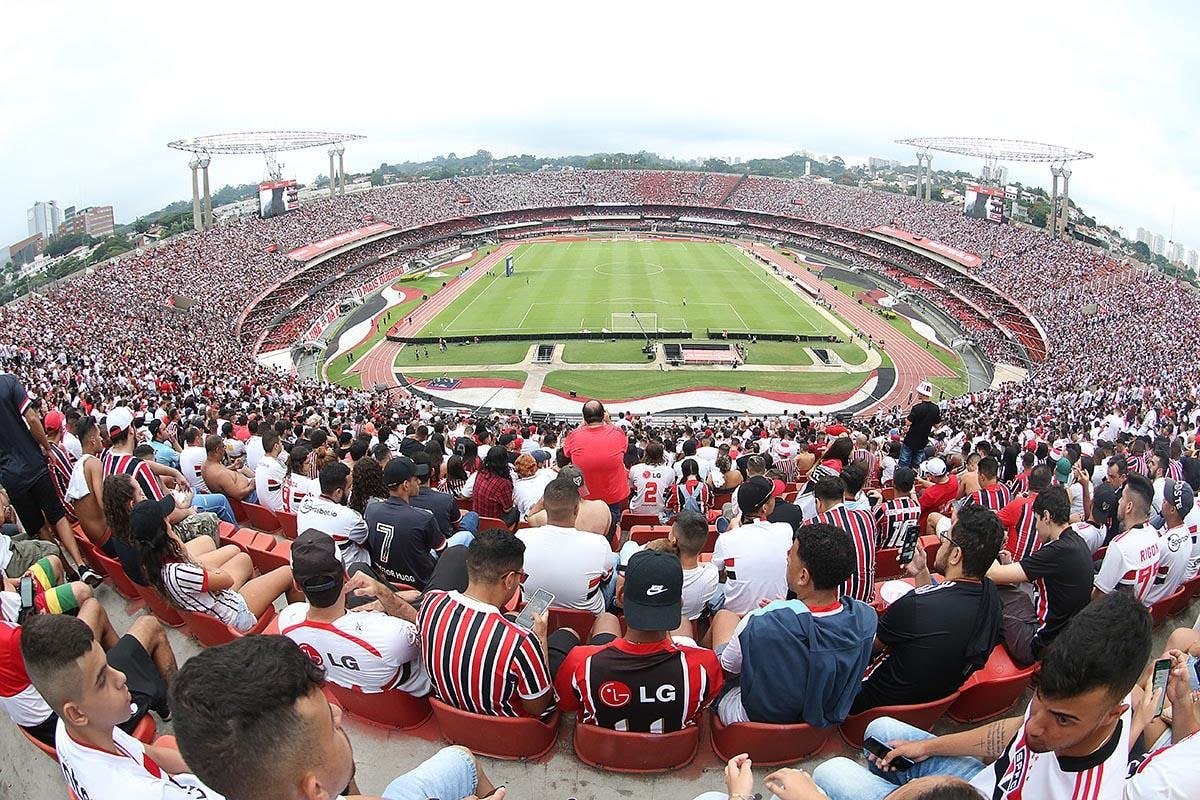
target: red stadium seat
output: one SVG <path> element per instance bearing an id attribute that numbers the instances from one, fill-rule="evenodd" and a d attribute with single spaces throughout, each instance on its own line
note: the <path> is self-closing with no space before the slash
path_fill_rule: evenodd
<path id="1" fill-rule="evenodd" d="M 625 532 L 629 531 L 633 526 L 656 526 L 661 524 L 661 520 L 657 514 L 643 514 L 624 511 L 621 515 L 619 526 L 620 531 Z"/>
<path id="2" fill-rule="evenodd" d="M 631 528 L 629 532 L 630 533 L 629 540 L 637 543 L 643 545 L 649 542 L 666 537 L 670 530 L 670 526 L 658 524 L 660 525 L 638 525 Z"/>
<path id="3" fill-rule="evenodd" d="M 291 560 L 291 539 L 274 540 L 274 546 L 269 550 L 252 550 L 250 554 L 253 562 L 258 570 L 263 573 L 268 572 L 281 566 L 290 566 Z"/>
<path id="4" fill-rule="evenodd" d="M 249 526 L 265 533 L 272 534 L 277 533 L 281 528 L 281 524 L 275 513 L 264 506 L 254 503 L 243 501 L 242 505 L 246 512 Z"/>
<path id="5" fill-rule="evenodd" d="M 227 496 L 227 499 L 234 513 L 235 519 L 240 523 L 246 523 L 249 519 L 249 515 L 242 501 Z"/>
<path id="6" fill-rule="evenodd" d="M 581 642 L 586 643 L 590 640 L 591 629 L 595 623 L 596 615 L 588 611 L 551 607 L 549 611 L 548 632 L 563 628 L 570 628 L 578 634 Z"/>
<path id="7" fill-rule="evenodd" d="M 327 681 L 324 688 L 327 694 L 332 694 L 344 711 L 372 724 L 387 728 L 410 730 L 421 726 L 434 715 L 428 697 L 417 697 L 398 690 L 375 693 L 365 693 L 356 689 L 349 689 Z"/>
<path id="8" fill-rule="evenodd" d="M 1181 585 L 1175 592 L 1152 605 L 1149 609 L 1154 629 L 1160 627 L 1169 615 L 1178 613 L 1177 608 L 1183 606 L 1179 610 L 1186 608 L 1188 602 L 1186 586 Z"/>
<path id="9" fill-rule="evenodd" d="M 467 747 L 475 754 L 505 760 L 534 759 L 543 756 L 553 748 L 557 737 L 560 715 L 557 711 L 545 722 L 532 718 L 492 717 L 461 711 L 430 697 L 430 703 L 444 738 L 451 743 Z"/>
<path id="10" fill-rule="evenodd" d="M 73 528 L 80 551 L 84 558 L 93 569 L 102 576 L 107 577 L 107 574 L 103 567 L 93 556 L 97 548 L 80 528 L 77 524 Z"/>
<path id="11" fill-rule="evenodd" d="M 132 734 L 135 738 L 144 743 L 156 743 L 155 738 L 157 730 L 156 723 L 148 712 L 139 721 Z M 55 749 L 36 739 L 23 728 L 18 726 L 18 728 L 28 741 L 44 754 L 57 762 L 57 754 Z"/>
<path id="12" fill-rule="evenodd" d="M 793 763 L 807 758 L 820 751 L 836 732 L 836 727 L 816 728 L 806 724 L 778 725 L 749 722 L 724 725 L 715 713 L 711 716 L 712 726 L 712 749 L 721 762 L 727 762 L 734 756 L 741 753 L 748 753 L 755 766 L 775 766 Z"/>
<path id="13" fill-rule="evenodd" d="M 934 533 L 929 535 L 919 536 L 918 543 L 925 551 L 927 564 L 932 571 L 936 553 L 940 547 L 941 541 Z"/>
<path id="14" fill-rule="evenodd" d="M 685 767 L 693 761 L 699 748 L 699 726 L 691 726 L 672 733 L 638 733 L 617 731 L 577 722 L 574 735 L 574 747 L 577 757 L 586 764 L 601 770 L 625 773 L 647 773 L 664 772 Z"/>
<path id="15" fill-rule="evenodd" d="M 243 633 L 236 630 L 210 614 L 180 610 L 181 615 L 186 623 L 190 634 L 206 647 L 211 647 L 229 643 L 245 635 L 263 633 L 266 628 L 275 616 L 275 609 L 269 606 L 265 613 L 259 617 L 257 624 L 250 630 Z"/>
<path id="16" fill-rule="evenodd" d="M 506 530 L 511 528 L 501 519 L 493 517 L 485 517 L 481 516 L 479 520 L 478 530 L 482 531 L 494 528 L 506 529 Z"/>
<path id="17" fill-rule="evenodd" d="M 1199 595 L 1200 595 L 1200 574 L 1185 582 L 1183 585 L 1187 593 L 1188 603 Z"/>
<path id="18" fill-rule="evenodd" d="M 139 587 L 125 574 L 119 561 L 113 559 L 97 548 L 93 548 L 91 555 L 102 569 L 118 593 L 127 600 L 134 601 L 141 601 Z"/>
<path id="19" fill-rule="evenodd" d="M 878 582 L 901 577 L 905 575 L 905 570 L 898 560 L 899 554 L 899 548 L 884 548 L 876 550 L 876 568 L 875 577 Z"/>
<path id="20" fill-rule="evenodd" d="M 463 511 L 468 511 L 472 510 L 473 506 L 472 498 L 468 497 L 456 497 L 455 500 L 458 508 Z"/>
<path id="21" fill-rule="evenodd" d="M 138 586 L 139 592 L 141 598 L 155 617 L 165 625 L 175 628 L 183 628 L 186 624 L 179 611 L 155 588 L 151 586 L 142 587 Z"/>
<path id="22" fill-rule="evenodd" d="M 867 725 L 876 718 L 889 716 L 928 731 L 933 725 L 959 697 L 959 693 L 955 692 L 947 697 L 921 704 L 885 706 L 876 707 L 848 717 L 839 727 L 840 734 L 845 742 L 855 749 L 861 748 Z"/>
<path id="23" fill-rule="evenodd" d="M 297 516 L 295 513 L 286 511 L 279 511 L 274 514 L 279 521 L 281 532 L 287 539 L 292 540 L 296 539 L 298 535 Z"/>
<path id="24" fill-rule="evenodd" d="M 960 696 L 948 710 L 948 716 L 958 722 L 973 723 L 1004 713 L 1016 703 L 1030 683 L 1037 668 L 1036 664 L 1025 668 L 1017 667 L 1002 644 L 998 645 L 992 652 L 984 667 L 972 674 L 960 689 Z"/>

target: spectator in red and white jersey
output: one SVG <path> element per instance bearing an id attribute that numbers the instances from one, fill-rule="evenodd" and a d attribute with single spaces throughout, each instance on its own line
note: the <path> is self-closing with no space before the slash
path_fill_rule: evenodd
<path id="1" fill-rule="evenodd" d="M 372 694 L 394 690 L 421 697 L 429 693 L 429 680 L 421 662 L 416 610 L 392 590 L 363 572 L 358 572 L 347 582 L 343 561 L 335 541 L 326 533 L 310 529 L 301 533 L 292 545 L 291 555 L 294 580 L 304 594 L 305 602 L 289 604 L 278 616 L 280 633 L 296 642 L 314 662 L 325 670 L 327 678 L 339 686 Z M 362 591 L 355 596 L 375 597 L 379 609 L 349 611 L 347 601 L 349 595 Z"/>
<path id="2" fill-rule="evenodd" d="M 76 458 L 69 453 L 63 442 L 65 419 L 64 415 L 56 410 L 51 410 L 44 418 L 43 425 L 49 445 L 48 463 L 55 488 L 71 523 L 78 522 L 78 517 L 67 496 L 67 491 Z"/>
<path id="3" fill-rule="evenodd" d="M 667 502 L 674 492 L 676 477 L 673 469 L 665 464 L 662 442 L 650 440 L 645 449 L 644 460 L 629 469 L 629 481 L 633 491 L 630 501 L 630 513 L 658 515 L 665 522 Z"/>
<path id="4" fill-rule="evenodd" d="M 281 497 L 283 505 L 283 510 L 293 513 L 299 513 L 300 507 L 306 497 L 320 493 L 318 481 L 308 478 L 304 473 L 304 466 L 311 449 L 305 444 L 294 444 L 287 458 Z"/>
<path id="5" fill-rule="evenodd" d="M 1093 598 L 1117 591 L 1129 593 L 1148 606 L 1155 579 L 1157 575 L 1160 556 L 1160 539 L 1158 531 L 1149 524 L 1150 509 L 1153 497 L 1153 487 L 1149 480 L 1140 474 L 1132 472 L 1128 475 L 1118 510 L 1118 516 L 1123 532 L 1111 539 L 1100 568 L 1096 575 Z"/>
<path id="6" fill-rule="evenodd" d="M 284 510 L 283 497 L 283 488 L 286 475 L 286 469 L 279 459 L 283 451 L 282 442 L 277 432 L 269 428 L 264 430 L 260 437 L 256 437 L 250 442 L 258 441 L 262 450 L 255 468 L 255 490 L 259 503 L 270 510 L 278 512 Z"/>
<path id="7" fill-rule="evenodd" d="M 680 481 L 673 486 L 665 506 L 668 513 L 687 511 L 708 515 L 712 500 L 712 491 L 702 476 L 698 460 L 693 457 L 688 457 L 676 465 L 680 472 Z"/>
<path id="8" fill-rule="evenodd" d="M 1009 484 L 1010 495 L 1013 496 L 1019 495 L 1028 490 L 1028 484 L 1031 471 L 1035 465 L 1036 457 L 1035 453 L 1036 447 L 1036 442 L 1031 441 L 1032 449 L 1027 445 L 1020 458 L 1021 466 L 1021 470 L 1012 479 Z"/>
<path id="9" fill-rule="evenodd" d="M 814 521 L 818 523 L 827 524 L 846 532 L 854 544 L 856 556 L 854 571 L 843 588 L 845 595 L 869 603 L 874 599 L 875 545 L 877 535 L 873 517 L 869 511 L 847 509 L 845 502 L 845 485 L 840 477 L 824 477 L 813 487 L 818 511 Z"/>
<path id="10" fill-rule="evenodd" d="M 918 488 L 918 500 L 922 513 L 918 523 L 922 533 L 932 533 L 934 525 L 930 521 L 933 514 L 947 514 L 951 502 L 959 496 L 958 476 L 949 471 L 949 467 L 945 460 L 934 456 L 921 464 L 915 481 Z"/>
<path id="11" fill-rule="evenodd" d="M 550 660 L 562 709 L 580 711 L 579 724 L 591 724 L 610 729 L 644 733 L 670 733 L 698 724 L 699 715 L 717 697 L 724 679 L 715 652 L 698 646 L 689 635 L 672 635 L 684 622 L 682 615 L 683 572 L 679 559 L 672 553 L 644 550 L 630 557 L 620 598 L 628 630 L 622 635 L 618 618 L 605 613 L 597 619 L 588 645 L 580 645 L 578 635 L 568 627 L 554 631 L 549 638 Z"/>
<path id="12" fill-rule="evenodd" d="M 347 570 L 356 564 L 371 565 L 371 556 L 366 547 L 368 528 L 364 516 L 347 505 L 350 468 L 339 460 L 322 466 L 318 479 L 321 494 L 307 496 L 301 504 L 297 519 L 297 529 L 303 531 L 314 529 L 329 535 L 336 544 L 341 559 Z"/>
<path id="13" fill-rule="evenodd" d="M 902 548 L 908 536 L 919 536 L 918 522 L 920 514 L 920 506 L 913 492 L 915 477 L 915 471 L 908 467 L 896 467 L 893 473 L 894 498 L 877 503 L 874 509 L 874 513 L 877 535 L 877 548 Z"/>
<path id="14" fill-rule="evenodd" d="M 1185 522 L 1185 516 L 1195 508 L 1194 492 L 1186 482 L 1168 478 L 1164 480 L 1163 497 L 1159 516 L 1150 523 L 1160 530 L 1160 555 L 1154 583 L 1146 599 L 1146 604 L 1151 605 L 1174 594 L 1187 578 L 1192 548 L 1191 535 Z"/>
<path id="15" fill-rule="evenodd" d="M 210 491 L 204 481 L 202 469 L 207 456 L 203 443 L 204 436 L 200 428 L 193 426 L 185 428 L 182 435 L 184 446 L 179 457 L 180 465 L 179 469 L 184 475 L 191 490 L 197 493 L 206 493 Z"/>
<path id="16" fill-rule="evenodd" d="M 725 594 L 724 609 L 740 616 L 763 604 L 787 595 L 787 552 L 794 532 L 788 524 L 768 522 L 768 518 L 775 507 L 774 484 L 763 476 L 754 476 L 738 487 L 737 502 L 740 515 L 734 519 L 735 524 L 717 537 L 711 562 L 722 572 Z"/>
<path id="17" fill-rule="evenodd" d="M 1010 553 L 1015 560 L 1020 560 L 1035 552 L 1041 543 L 1036 534 L 1036 519 L 1032 511 L 1032 504 L 1039 492 L 1052 484 L 1052 471 L 1048 465 L 1038 465 L 1030 472 L 1027 491 L 1015 497 L 996 514 L 1008 532 L 1004 549 Z"/>
<path id="18" fill-rule="evenodd" d="M 999 464 L 997 460 L 989 456 L 979 460 L 977 467 L 979 488 L 968 495 L 970 501 L 998 513 L 1011 501 L 1011 495 L 1007 487 L 998 480 Z"/>
<path id="19" fill-rule="evenodd" d="M 424 594 L 418 616 L 423 658 L 436 697 L 443 702 L 467 712 L 491 716 L 544 716 L 552 712 L 556 700 L 548 665 L 547 614 L 535 618 L 531 632 L 517 626 L 500 611 L 511 603 L 524 578 L 524 543 L 509 531 L 497 528 L 482 530 L 467 548 L 468 587 L 464 592 L 432 590 Z M 479 653 L 496 653 L 496 658 L 478 658 Z"/>
<path id="20" fill-rule="evenodd" d="M 878 468 L 878 459 L 866 434 L 860 432 L 853 435 L 854 447 L 849 457 L 850 463 L 863 462 L 862 467 L 869 483 L 879 477 Z"/>
<path id="21" fill-rule="evenodd" d="M 1072 620 L 1043 658 L 1036 692 L 1023 716 L 999 720 L 980 728 L 938 736 L 886 716 L 869 723 L 864 734 L 887 743 L 891 749 L 885 758 L 869 758 L 869 769 L 842 756 L 823 763 L 813 771 L 813 779 L 830 800 L 881 800 L 903 786 L 916 796 L 921 788 L 931 788 L 946 775 L 967 779 L 981 797 L 1002 800 L 1081 797 L 1102 799 L 1122 797 L 1131 738 L 1130 692 L 1136 684 L 1151 652 L 1151 624 L 1146 610 L 1126 596 L 1110 596 L 1089 605 Z M 901 755 L 917 762 L 916 766 L 897 772 L 890 764 Z"/>

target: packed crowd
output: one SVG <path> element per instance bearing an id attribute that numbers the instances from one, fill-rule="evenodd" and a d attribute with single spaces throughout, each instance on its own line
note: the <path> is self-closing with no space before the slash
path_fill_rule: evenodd
<path id="1" fill-rule="evenodd" d="M 2 644 L 29 662 L 0 685 L 0 704 L 37 739 L 62 731 L 107 753 L 148 754 L 131 769 L 141 782 L 190 771 L 230 798 L 252 797 L 211 730 L 245 698 L 269 695 L 255 681 L 204 683 L 236 674 L 240 647 L 287 670 L 307 661 L 283 642 L 214 648 L 177 671 L 160 629 L 145 621 L 119 637 L 93 595 L 86 554 L 99 548 L 178 607 L 249 631 L 273 605 L 287 601 L 297 641 L 318 622 L 400 617 L 409 645 L 388 656 L 372 689 L 425 693 L 471 714 L 547 716 L 576 708 L 584 725 L 659 732 L 689 727 L 710 704 L 723 722 L 838 724 L 852 712 L 949 694 L 1002 646 L 1017 663 L 1042 662 L 1042 684 L 1025 718 L 996 724 L 976 747 L 950 736 L 899 745 L 916 734 L 881 720 L 874 731 L 890 745 L 868 773 L 853 763 L 829 762 L 814 777 L 828 796 L 887 796 L 899 783 L 962 777 L 988 796 L 1057 796 L 1075 772 L 1095 781 L 1090 798 L 1178 791 L 1179 762 L 1195 756 L 1195 632 L 1181 629 L 1170 639 L 1169 724 L 1144 712 L 1157 692 L 1140 689 L 1150 649 L 1146 609 L 1196 581 L 1198 376 L 1185 355 L 1200 346 L 1195 293 L 1163 276 L 1127 269 L 1078 244 L 964 218 L 948 207 L 808 181 L 567 171 L 407 185 L 309 205 L 282 218 L 233 222 L 127 256 L 0 310 L 0 456 L 8 519 L 0 549 L 7 577 Z M 830 420 L 791 415 L 770 419 L 610 420 L 585 406 L 583 426 L 500 416 L 477 421 L 260 367 L 233 329 L 246 302 L 297 269 L 286 250 L 380 219 L 405 229 L 500 211 L 509 220 L 536 218 L 538 207 L 659 202 L 726 205 L 706 215 L 783 214 L 808 220 L 775 223 L 811 235 L 814 222 L 860 228 L 893 223 L 985 256 L 977 274 L 1036 314 L 1048 331 L 1051 355 L 1021 383 L 955 398 L 883 408 L 846 430 Z M 298 515 L 292 565 L 263 573 L 216 532 L 234 517 L 232 500 Z M 493 788 L 468 752 L 452 749 L 412 780 L 463 778 L 454 788 L 396 785 L 387 797 L 484 795 Z M 294 669 L 295 684 L 271 700 L 327 748 L 342 747 L 309 669 Z M 640 686 L 685 679 L 690 692 L 614 717 L 593 678 L 606 670 Z M 594 615 L 594 629 L 575 639 L 536 613 L 521 628 L 500 616 L 544 588 L 557 606 Z M 877 597 L 877 551 L 903 548 L 913 534 L 936 537 L 936 548 L 914 547 L 904 573 L 924 590 Z M 489 681 L 461 682 L 469 650 L 450 646 L 465 616 L 487 622 L 479 633 L 510 656 L 486 665 Z M 831 253 L 873 270 L 920 265 L 879 243 L 824 231 Z M 180 754 L 134 745 L 137 718 L 176 709 Z M 926 264 L 925 276 L 998 317 L 1012 309 L 957 272 Z M 670 526 L 647 548 L 610 540 L 622 506 Z M 122 684 L 101 695 L 70 680 L 106 661 L 125 674 L 138 711 L 131 720 Z M 68 747 L 59 752 L 78 796 L 104 796 L 87 785 L 92 750 Z M 745 758 L 728 767 L 730 795 L 748 795 Z M 338 262 L 287 290 L 298 298 L 346 265 Z M 277 752 L 289 737 L 257 736 L 247 753 Z M 1138 742 L 1152 756 L 1125 782 L 1125 763 Z M 946 619 L 932 659 L 921 620 Z M 319 779 L 332 797 L 351 781 L 333 767 Z M 279 782 L 319 767 L 279 758 Z M 888 769 L 897 754 L 926 760 L 902 774 Z M 767 785 L 779 798 L 820 796 L 788 793 L 789 773 Z M 1051 750 L 1059 755 L 1013 772 L 1014 761 Z M 352 594 L 375 598 L 367 611 L 346 611 Z M 819 670 L 807 644 L 826 641 Z M 998 357 L 1007 342 L 985 342 Z"/>

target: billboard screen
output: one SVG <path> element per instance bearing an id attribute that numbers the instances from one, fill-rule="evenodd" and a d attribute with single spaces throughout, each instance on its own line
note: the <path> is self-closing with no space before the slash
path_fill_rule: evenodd
<path id="1" fill-rule="evenodd" d="M 997 222 L 1003 222 L 1005 218 L 1004 203 L 1006 194 L 1004 188 L 967 184 L 964 196 L 964 214 L 969 217 Z"/>
<path id="2" fill-rule="evenodd" d="M 259 193 L 260 215 L 264 219 L 298 209 L 298 191 L 295 179 L 284 180 L 259 183 Z"/>

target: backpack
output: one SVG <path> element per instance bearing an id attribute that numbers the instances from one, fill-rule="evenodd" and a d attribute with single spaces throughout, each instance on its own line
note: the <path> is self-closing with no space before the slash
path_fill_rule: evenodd
<path id="1" fill-rule="evenodd" d="M 692 491 L 689 491 L 687 483 L 681 484 L 676 488 L 679 493 L 680 505 L 680 511 L 690 511 L 703 514 L 707 512 L 703 500 L 705 485 L 697 480 L 693 485 Z"/>

